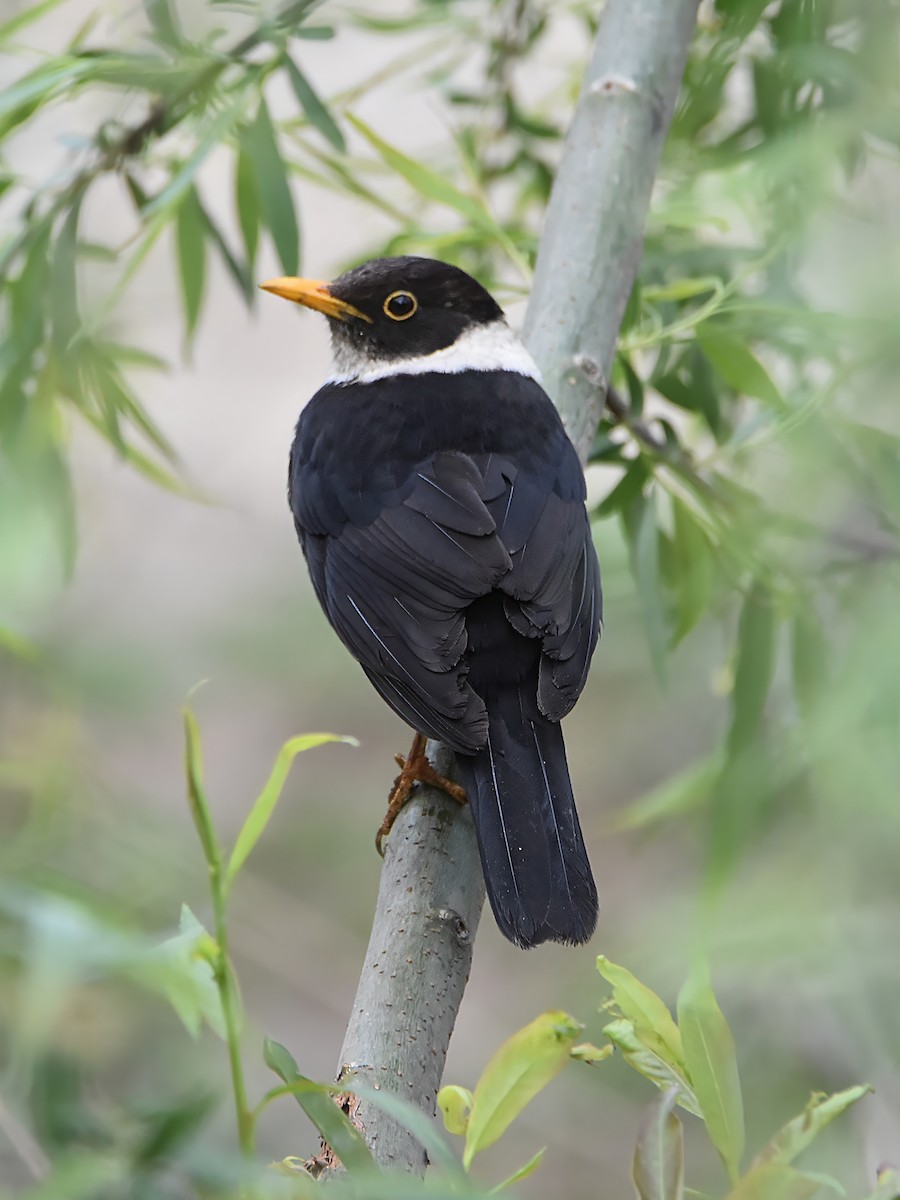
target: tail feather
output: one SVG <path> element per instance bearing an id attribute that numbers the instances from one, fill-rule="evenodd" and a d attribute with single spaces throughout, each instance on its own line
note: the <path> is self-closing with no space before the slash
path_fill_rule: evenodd
<path id="1" fill-rule="evenodd" d="M 505 936 L 525 949 L 549 940 L 574 944 L 590 939 L 597 917 L 597 895 L 575 808 L 561 728 L 539 713 L 530 685 L 493 696 L 489 703 L 489 734 L 485 748 L 474 755 L 458 754 L 457 759 L 461 780 L 466 788 L 475 824 L 487 892 L 496 921 Z"/>

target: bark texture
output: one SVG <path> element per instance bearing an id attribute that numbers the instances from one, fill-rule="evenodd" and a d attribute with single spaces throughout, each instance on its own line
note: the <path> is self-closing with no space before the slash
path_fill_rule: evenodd
<path id="1" fill-rule="evenodd" d="M 560 410 L 584 462 L 602 415 L 617 333 L 639 263 L 646 216 L 659 156 L 674 106 L 695 21 L 699 0 L 606 0 L 593 53 L 548 207 L 524 336 L 544 374 L 544 384 Z M 388 840 L 370 942 L 341 1055 L 338 1080 L 352 1089 L 354 1079 L 402 1095 L 432 1116 L 450 1038 L 469 973 L 474 939 L 485 894 L 472 821 L 466 811 L 434 789 L 420 787 L 397 821 Z M 361 1101 L 354 1116 L 379 1164 L 424 1174 L 427 1158 L 417 1140 L 375 1105 Z M 438 769 L 447 775 L 452 755 L 433 742 L 428 751 Z"/>

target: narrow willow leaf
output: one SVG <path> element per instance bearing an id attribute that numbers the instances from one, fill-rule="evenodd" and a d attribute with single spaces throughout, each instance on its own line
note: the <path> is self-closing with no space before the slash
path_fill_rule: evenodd
<path id="1" fill-rule="evenodd" d="M 54 246 L 51 269 L 50 305 L 54 347 L 60 358 L 66 354 L 79 328 L 76 269 L 77 233 L 81 202 L 79 197 L 70 209 L 63 223 Z"/>
<path id="2" fill-rule="evenodd" d="M 258 293 L 254 283 L 249 265 L 239 262 L 231 250 L 223 234 L 205 207 L 201 203 L 200 212 L 209 241 L 218 251 L 229 273 L 248 305 L 252 306 Z"/>
<path id="3" fill-rule="evenodd" d="M 188 789 L 189 806 L 198 834 L 207 864 L 211 866 L 221 861 L 221 854 L 215 834 L 203 782 L 202 749 L 199 731 L 195 716 L 189 708 L 185 707 L 183 713 L 185 740 L 185 767 Z"/>
<path id="4" fill-rule="evenodd" d="M 684 1200 L 684 1162 L 683 1133 L 681 1123 L 673 1110 L 677 1100 L 677 1090 L 672 1088 L 662 1094 L 648 1106 L 641 1122 L 633 1162 L 633 1178 L 640 1200 Z"/>
<path id="5" fill-rule="evenodd" d="M 264 1042 L 264 1061 L 290 1088 L 296 1100 L 323 1138 L 341 1161 L 348 1172 L 375 1170 L 375 1162 L 361 1134 L 334 1101 L 334 1086 L 315 1083 L 301 1074 L 293 1058 L 285 1047 L 267 1037 Z"/>
<path id="6" fill-rule="evenodd" d="M 64 0 L 42 0 L 38 3 L 31 4 L 0 26 L 0 45 L 29 25 L 41 19 L 54 8 L 59 6 Z"/>
<path id="7" fill-rule="evenodd" d="M 678 1017 L 688 1074 L 700 1105 L 709 1136 L 722 1158 L 732 1182 L 736 1181 L 744 1148 L 744 1127 L 743 1104 L 733 1038 L 712 990 L 705 968 L 701 965 L 694 970 L 682 989 L 678 999 Z"/>
<path id="8" fill-rule="evenodd" d="M 468 1169 L 475 1154 L 494 1144 L 533 1097 L 561 1072 L 569 1061 L 570 1053 L 582 1026 L 565 1012 L 551 1011 L 543 1014 L 508 1039 L 489 1061 L 474 1090 L 462 1163 Z"/>
<path id="9" fill-rule="evenodd" d="M 410 157 L 383 139 L 355 115 L 348 114 L 347 118 L 378 153 L 385 163 L 410 184 L 420 195 L 456 211 L 479 229 L 493 231 L 496 224 L 493 218 L 480 201 L 454 187 L 445 176 Z"/>
<path id="10" fill-rule="evenodd" d="M 785 1166 L 790 1165 L 798 1155 L 808 1147 L 822 1129 L 873 1090 L 867 1085 L 859 1085 L 828 1096 L 819 1094 L 813 1095 L 803 1112 L 784 1126 L 757 1155 L 752 1165 L 757 1167 L 770 1162 Z"/>
<path id="11" fill-rule="evenodd" d="M 489 1195 L 496 1195 L 530 1176 L 540 1164 L 546 1152 L 546 1147 L 539 1150 L 531 1159 L 511 1175 L 495 1186 L 490 1190 Z"/>
<path id="12" fill-rule="evenodd" d="M 628 531 L 632 568 L 652 661 L 659 681 L 664 687 L 667 681 L 667 647 L 669 639 L 660 588 L 659 547 L 659 534 L 656 509 L 655 492 L 651 489 L 647 496 L 639 496 L 623 514 Z"/>
<path id="13" fill-rule="evenodd" d="M 620 1019 L 607 1024 L 603 1030 L 604 1034 L 621 1054 L 629 1066 L 662 1090 L 676 1089 L 678 1105 L 698 1117 L 702 1116 L 699 1103 L 688 1081 L 682 1072 L 640 1040 L 631 1021 Z"/>
<path id="14" fill-rule="evenodd" d="M 252 161 L 241 144 L 235 156 L 235 200 L 239 223 L 244 243 L 248 269 L 252 272 L 255 264 L 259 235 L 260 211 L 260 196 Z"/>
<path id="15" fill-rule="evenodd" d="M 49 65 L 41 67 L 19 79 L 16 83 L 0 92 L 0 118 L 4 117 L 27 103 L 42 103 L 49 99 L 58 88 L 65 87 L 92 73 L 94 66 L 92 60 L 74 57 L 70 58 L 52 59 Z"/>
<path id="16" fill-rule="evenodd" d="M 187 334 L 189 341 L 195 330 L 202 306 L 206 276 L 206 223 L 196 190 L 192 185 L 185 194 L 178 209 L 176 219 L 176 243 L 179 277 L 185 313 Z"/>
<path id="17" fill-rule="evenodd" d="M 679 642 L 694 628 L 711 603 L 715 573 L 712 551 L 708 538 L 688 508 L 679 499 L 673 498 L 673 548 L 675 580 L 674 584 L 676 615 L 673 643 Z"/>
<path id="18" fill-rule="evenodd" d="M 443 1117 L 444 1125 L 448 1132 L 460 1136 L 465 1135 L 467 1128 L 473 1100 L 472 1093 L 467 1089 L 457 1085 L 447 1085 L 440 1089 L 437 1096 L 437 1104 Z"/>
<path id="19" fill-rule="evenodd" d="M 272 236 L 282 267 L 287 275 L 296 275 L 299 263 L 299 229 L 286 167 L 279 150 L 276 135 L 265 102 L 261 100 L 255 121 L 240 132 L 240 144 L 252 164 L 259 193 L 261 215 Z"/>
<path id="20" fill-rule="evenodd" d="M 346 152 L 346 144 L 342 133 L 328 109 L 316 93 L 302 72 L 290 58 L 285 58 L 285 66 L 289 80 L 299 103 L 311 125 L 319 131 L 322 135 L 339 153 Z"/>
<path id="21" fill-rule="evenodd" d="M 816 1177 L 804 1174 L 793 1169 L 775 1164 L 766 1164 L 762 1166 L 754 1168 L 738 1181 L 728 1194 L 725 1200 L 809 1200 L 819 1192 L 822 1186 L 822 1180 Z"/>
<path id="22" fill-rule="evenodd" d="M 808 721 L 813 717 L 817 706 L 825 694 L 830 644 L 815 608 L 815 603 L 811 596 L 801 597 L 801 603 L 792 623 L 792 666 L 794 693 L 798 709 L 803 718 Z"/>
<path id="23" fill-rule="evenodd" d="M 613 999 L 620 1012 L 633 1026 L 636 1035 L 642 1043 L 686 1076 L 684 1051 L 680 1032 L 668 1008 L 660 997 L 625 968 L 600 955 L 596 964 L 598 972 L 613 988 Z"/>
<path id="24" fill-rule="evenodd" d="M 317 733 L 298 736 L 288 740 L 280 750 L 267 782 L 255 801 L 239 833 L 228 862 L 223 885 L 226 894 L 244 863 L 267 826 L 279 799 L 292 764 L 298 754 L 327 743 L 338 742 L 358 746 L 358 742 L 354 738 L 326 733 Z"/>
<path id="25" fill-rule="evenodd" d="M 642 829 L 671 817 L 692 811 L 708 801 L 721 774 L 725 755 L 720 748 L 711 754 L 686 768 L 623 809 L 612 822 L 612 828 L 615 832 Z"/>
<path id="26" fill-rule="evenodd" d="M 784 399 L 768 373 L 743 340 L 734 334 L 717 330 L 707 324 L 698 331 L 698 341 L 702 350 L 724 382 L 740 394 L 757 398 L 780 410 L 787 408 Z"/>
<path id="27" fill-rule="evenodd" d="M 728 738 L 729 753 L 733 756 L 746 749 L 756 737 L 775 670 L 776 632 L 776 618 L 771 596 L 764 586 L 756 583 L 746 595 L 740 617 L 738 632 L 738 652 L 732 701 L 732 718 Z"/>
<path id="28" fill-rule="evenodd" d="M 211 151 L 224 140 L 243 115 L 244 99 L 242 95 L 217 114 L 195 146 L 194 150 L 175 172 L 166 187 L 143 208 L 143 219 L 159 214 L 171 213 L 177 202 L 192 185 L 197 172 Z"/>

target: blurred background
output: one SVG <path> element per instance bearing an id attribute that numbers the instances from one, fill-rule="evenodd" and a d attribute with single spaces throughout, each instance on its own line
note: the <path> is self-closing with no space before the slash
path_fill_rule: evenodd
<path id="1" fill-rule="evenodd" d="M 258 1048 L 265 1033 L 286 1044 L 307 1076 L 332 1079 L 366 943 L 381 868 L 372 840 L 407 732 L 380 701 L 325 623 L 310 588 L 285 503 L 287 454 L 297 413 L 328 371 L 328 334 L 322 319 L 254 292 L 255 281 L 294 270 L 325 279 L 377 252 L 434 253 L 479 274 L 520 323 L 544 207 L 596 25 L 597 5 L 517 0 L 294 4 L 288 14 L 250 4 L 63 0 L 5 6 L 0 34 L 3 321 L 0 386 L 0 1196 L 30 1195 L 55 1162 L 59 1178 L 34 1196 L 121 1195 L 75 1180 L 74 1163 L 133 1155 L 167 1114 L 189 1112 L 186 1156 L 210 1175 L 233 1154 L 224 1047 L 205 1026 L 191 1038 L 177 1014 L 203 1013 L 202 993 L 177 937 L 182 902 L 209 924 L 206 872 L 186 803 L 180 709 L 194 686 L 211 807 L 224 842 L 234 836 L 286 737 L 313 730 L 355 735 L 361 747 L 325 746 L 298 758 L 275 816 L 233 893 L 231 948 L 242 986 L 250 1092 L 271 1085 Z M 606 596 L 605 634 L 567 734 L 575 791 L 601 894 L 601 924 L 590 948 L 516 951 L 484 917 L 444 1079 L 471 1086 L 497 1044 L 546 1008 L 566 1008 L 602 1041 L 597 952 L 625 964 L 671 1003 L 701 947 L 737 1042 L 751 1151 L 804 1106 L 809 1094 L 869 1081 L 877 1089 L 817 1143 L 815 1167 L 863 1197 L 883 1161 L 900 1162 L 900 760 L 898 279 L 898 5 L 867 0 L 704 4 L 650 219 L 644 264 L 626 315 L 615 377 L 632 419 L 603 423 L 588 474 Z M 555 1082 L 483 1161 L 495 1181 L 546 1144 L 548 1158 L 521 1195 L 628 1196 L 635 1128 L 653 1089 L 618 1060 Z M 261 1121 L 261 1155 L 311 1154 L 315 1133 L 289 1099 Z M 715 1196 L 725 1187 L 714 1153 L 686 1118 L 689 1183 Z M 198 1195 L 177 1170 L 141 1181 L 140 1196 Z"/>

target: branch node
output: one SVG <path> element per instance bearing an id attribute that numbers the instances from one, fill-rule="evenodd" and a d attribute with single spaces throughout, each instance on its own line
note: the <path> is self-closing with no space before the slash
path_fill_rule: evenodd
<path id="1" fill-rule="evenodd" d="M 439 920 L 449 926 L 455 939 L 460 946 L 468 945 L 471 939 L 469 929 L 466 923 L 458 913 L 451 909 L 443 908 L 437 911 Z"/>
<path id="2" fill-rule="evenodd" d="M 606 390 L 606 383 L 602 367 L 597 358 L 589 354 L 578 353 L 573 356 L 573 363 L 578 369 L 588 382 L 599 389 Z"/>
<path id="3" fill-rule="evenodd" d="M 631 78 L 610 73 L 605 75 L 591 83 L 588 89 L 589 95 L 606 97 L 617 94 L 623 94 L 640 95 L 640 89 L 637 83 Z"/>

